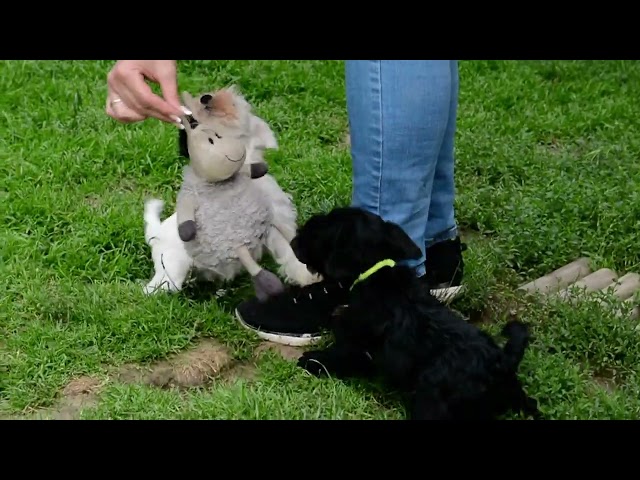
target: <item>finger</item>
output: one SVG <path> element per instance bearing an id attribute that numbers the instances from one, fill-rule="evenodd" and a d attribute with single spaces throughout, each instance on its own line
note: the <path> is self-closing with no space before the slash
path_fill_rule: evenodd
<path id="1" fill-rule="evenodd" d="M 146 119 L 146 117 L 129 108 L 121 102 L 113 105 L 109 105 L 107 109 L 107 113 L 113 118 L 118 121 L 122 123 L 130 123 L 139 122 Z"/>
<path id="2" fill-rule="evenodd" d="M 141 121 L 146 118 L 127 106 L 123 101 L 115 102 L 113 101 L 119 98 L 114 94 L 110 94 L 107 99 L 105 111 L 108 115 L 114 119 L 122 123 L 131 123 Z"/>
<path id="3" fill-rule="evenodd" d="M 148 115 L 141 114 L 130 108 L 123 101 L 115 103 L 110 103 L 107 108 L 107 113 L 116 120 L 122 123 L 132 123 L 141 121 L 147 119 Z M 173 125 L 180 129 L 184 129 L 183 123 L 174 122 L 168 121 Z"/>
<path id="4" fill-rule="evenodd" d="M 165 121 L 175 123 L 183 113 L 179 106 L 173 106 L 157 95 L 153 92 L 142 76 L 136 76 L 131 78 L 130 82 L 126 89 L 118 92 L 129 107 L 134 109 L 139 113 Z"/>
<path id="5" fill-rule="evenodd" d="M 107 77 L 107 86 L 106 113 L 114 119 L 123 123 L 130 123 L 145 120 L 147 116 L 131 107 L 131 100 L 127 101 L 126 83 L 123 79 L 122 69 L 116 65 L 109 73 Z M 120 92 L 124 93 L 123 96 Z"/>
<path id="6" fill-rule="evenodd" d="M 166 77 L 160 77 L 158 81 L 165 101 L 173 107 L 178 108 L 182 114 L 181 101 L 178 93 L 177 76 L 168 74 Z"/>
<path id="7" fill-rule="evenodd" d="M 164 122 L 172 124 L 182 128 L 182 122 L 179 116 L 167 116 L 158 112 L 157 109 L 146 107 L 144 101 L 140 101 L 140 94 L 133 95 L 129 90 L 124 90 L 122 93 L 122 99 L 125 104 L 131 105 L 130 109 L 136 112 L 136 114 L 145 119 L 150 117 L 155 118 Z M 153 93 L 150 94 L 154 97 Z"/>
<path id="8" fill-rule="evenodd" d="M 108 113 L 116 119 L 120 121 L 128 122 L 144 120 L 150 116 L 175 125 L 179 128 L 184 128 L 178 116 L 169 115 L 163 114 L 156 109 L 150 108 L 144 103 L 144 97 L 151 100 L 151 104 L 156 99 L 156 103 L 161 103 L 164 108 L 170 110 L 171 106 L 153 93 L 151 89 L 144 80 L 144 76 L 137 72 L 133 72 L 125 70 L 116 67 L 108 74 L 107 78 L 108 90 L 110 99 L 119 98 L 123 101 L 117 105 L 124 104 L 126 108 L 115 108 L 112 104 L 108 109 Z M 176 108 L 179 115 L 184 115 L 178 104 Z M 139 92 L 143 92 L 143 100 L 141 101 Z"/>

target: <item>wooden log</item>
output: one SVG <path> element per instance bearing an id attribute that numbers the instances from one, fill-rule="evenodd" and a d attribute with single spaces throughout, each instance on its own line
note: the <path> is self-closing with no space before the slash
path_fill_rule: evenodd
<path id="1" fill-rule="evenodd" d="M 531 293 L 538 293 L 547 294 L 556 292 L 583 278 L 591 273 L 590 265 L 590 261 L 587 257 L 582 257 L 546 275 L 519 287 L 519 289 Z"/>
<path id="2" fill-rule="evenodd" d="M 622 300 L 628 299 L 633 296 L 636 291 L 640 290 L 640 274 L 630 272 L 621 277 L 610 286 L 613 286 L 613 295 Z M 609 287 L 605 287 L 602 291 L 606 291 Z"/>
<path id="3" fill-rule="evenodd" d="M 625 300 L 624 302 L 626 305 L 630 304 L 635 306 L 632 310 L 630 314 L 630 319 L 635 320 L 639 319 L 640 317 L 640 305 L 638 305 L 638 300 L 635 295 L 633 295 Z"/>
<path id="4" fill-rule="evenodd" d="M 610 269 L 603 268 L 590 274 L 570 285 L 558 292 L 558 296 L 563 299 L 566 300 L 572 299 L 581 294 L 597 291 L 609 286 L 618 279 L 617 273 Z"/>

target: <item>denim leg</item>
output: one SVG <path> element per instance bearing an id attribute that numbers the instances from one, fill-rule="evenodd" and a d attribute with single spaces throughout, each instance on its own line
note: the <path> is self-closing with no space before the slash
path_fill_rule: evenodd
<path id="1" fill-rule="evenodd" d="M 346 62 L 346 88 L 353 166 L 353 190 L 352 205 L 366 209 L 400 225 L 422 250 L 423 258 L 409 264 L 417 268 L 418 275 L 424 274 L 425 231 L 429 215 L 432 187 L 437 164 L 450 115 L 452 83 L 452 69 L 449 61 L 425 61 L 351 60 Z"/>
<path id="2" fill-rule="evenodd" d="M 447 124 L 441 148 L 438 157 L 434 175 L 428 219 L 425 230 L 424 241 L 428 247 L 437 242 L 455 238 L 458 234 L 454 208 L 455 193 L 454 170 L 454 145 L 456 130 L 459 85 L 458 70 L 458 64 L 456 60 L 450 61 L 451 77 L 450 102 Z"/>

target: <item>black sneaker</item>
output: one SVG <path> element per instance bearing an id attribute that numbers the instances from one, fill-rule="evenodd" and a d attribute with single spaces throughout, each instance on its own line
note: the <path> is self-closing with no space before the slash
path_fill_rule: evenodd
<path id="1" fill-rule="evenodd" d="M 271 342 L 292 346 L 300 346 L 309 345 L 320 341 L 336 308 L 347 303 L 349 291 L 344 285 L 322 281 L 305 287 L 289 286 L 286 291 L 263 302 L 254 297 L 240 304 L 236 309 L 236 317 L 243 326 L 253 331 L 260 337 Z M 457 297 L 462 291 L 463 264 L 462 251 L 466 250 L 466 246 L 457 239 L 436 243 L 427 250 L 426 274 L 423 278 L 432 294 L 442 301 L 448 302 Z"/>
<path id="2" fill-rule="evenodd" d="M 464 263 L 462 253 L 467 249 L 467 245 L 457 238 L 436 243 L 429 247 L 426 252 L 425 275 L 422 277 L 433 295 L 445 302 L 449 302 L 458 297 L 463 291 L 462 281 L 464 273 Z"/>
<path id="3" fill-rule="evenodd" d="M 348 288 L 341 284 L 333 284 L 322 281 L 305 287 L 289 286 L 285 292 L 261 302 L 255 297 L 240 304 L 236 309 L 236 317 L 243 326 L 254 331 L 259 337 L 272 342 L 292 346 L 302 346 L 316 343 L 323 338 L 323 331 L 328 327 L 331 316 L 335 309 L 346 302 L 349 293 Z"/>

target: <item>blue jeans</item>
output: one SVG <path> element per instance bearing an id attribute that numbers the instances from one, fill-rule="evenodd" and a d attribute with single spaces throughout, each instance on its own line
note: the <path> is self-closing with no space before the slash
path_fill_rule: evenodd
<path id="1" fill-rule="evenodd" d="M 348 60 L 346 64 L 346 87 L 353 167 L 353 192 L 352 205 L 366 209 L 400 225 L 422 250 L 423 258 L 408 265 L 415 267 L 419 276 L 424 274 L 425 249 L 436 242 L 455 238 L 458 234 L 454 211 L 454 142 L 458 96 L 458 61 L 392 60 Z"/>

